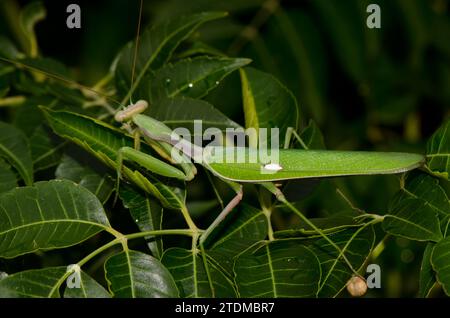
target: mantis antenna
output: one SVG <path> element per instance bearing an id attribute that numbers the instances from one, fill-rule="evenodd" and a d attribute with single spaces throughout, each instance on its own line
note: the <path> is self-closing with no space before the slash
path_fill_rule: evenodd
<path id="1" fill-rule="evenodd" d="M 135 44 L 133 61 L 132 65 L 131 76 L 131 87 L 133 87 L 134 83 L 136 65 L 137 63 L 137 59 L 139 47 L 140 33 L 142 16 L 143 6 L 143 0 L 140 0 L 140 5 L 138 23 L 136 35 L 136 39 Z M 133 104 L 132 99 L 132 95 L 130 95 L 130 104 Z"/>
<path id="2" fill-rule="evenodd" d="M 21 62 L 3 57 L 0 56 L 0 61 L 2 61 L 33 71 L 40 73 L 48 77 L 70 84 L 78 88 L 78 89 L 88 91 L 104 98 L 119 105 L 122 105 L 119 101 L 104 93 L 98 91 L 90 87 L 83 85 L 72 80 L 66 78 L 62 76 L 50 73 L 46 71 L 33 66 L 28 65 Z"/>

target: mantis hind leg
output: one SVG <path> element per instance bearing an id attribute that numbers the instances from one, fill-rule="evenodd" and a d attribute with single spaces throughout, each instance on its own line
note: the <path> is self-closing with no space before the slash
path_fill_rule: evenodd
<path id="1" fill-rule="evenodd" d="M 204 243 L 208 237 L 214 230 L 238 204 L 239 204 L 243 197 L 243 192 L 242 185 L 237 184 L 232 182 L 226 182 L 235 190 L 236 194 L 233 198 L 224 208 L 217 217 L 200 237 L 199 242 L 202 247 Z"/>

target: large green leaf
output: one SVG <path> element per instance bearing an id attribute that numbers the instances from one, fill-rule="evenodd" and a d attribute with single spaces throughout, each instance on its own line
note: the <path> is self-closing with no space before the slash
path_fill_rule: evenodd
<path id="1" fill-rule="evenodd" d="M 252 127 L 256 129 L 278 127 L 280 131 L 281 146 L 284 139 L 284 133 L 288 127 L 297 128 L 299 121 L 299 110 L 296 99 L 288 89 L 270 74 L 248 67 L 240 70 L 242 86 L 242 90 L 245 120 L 245 124 L 246 128 Z"/>
<path id="2" fill-rule="evenodd" d="M 133 219 L 141 231 L 147 231 L 160 230 L 162 226 L 163 209 L 154 199 L 149 197 L 148 195 L 137 190 L 128 185 L 120 187 L 120 197 L 122 200 L 125 207 L 128 208 Z M 156 258 L 160 259 L 162 255 L 163 249 L 162 241 L 161 237 L 146 237 L 147 243 L 152 253 Z"/>
<path id="3" fill-rule="evenodd" d="M 136 64 L 135 74 L 136 74 L 134 85 L 137 86 L 146 74 L 161 67 L 171 56 L 176 47 L 185 39 L 189 36 L 202 24 L 208 21 L 223 17 L 227 14 L 223 12 L 205 12 L 164 21 L 161 23 L 145 30 L 142 34 L 139 43 L 139 49 Z M 122 51 L 118 60 L 115 75 L 117 88 L 124 94 L 128 92 L 127 97 L 133 93 L 130 91 L 135 46 L 133 41 L 127 45 Z"/>
<path id="4" fill-rule="evenodd" d="M 106 276 L 111 291 L 115 297 L 124 298 L 143 298 L 178 297 L 179 293 L 173 278 L 168 270 L 163 266 L 159 260 L 149 255 L 136 251 L 128 250 L 112 256 L 106 261 L 105 266 Z"/>
<path id="5" fill-rule="evenodd" d="M 31 157 L 29 141 L 26 137 L 20 130 L 9 124 L 0 122 L 0 157 L 4 157 L 19 173 L 23 179 L 26 185 L 31 185 L 33 182 L 33 165 Z"/>
<path id="6" fill-rule="evenodd" d="M 30 97 L 22 106 L 15 111 L 14 124 L 16 127 L 21 129 L 29 138 L 34 171 L 44 170 L 57 165 L 61 158 L 63 150 L 64 142 L 61 138 L 57 137 L 45 124 L 45 118 L 42 112 L 37 105 L 46 104 L 53 105 L 53 102 L 47 97 Z"/>
<path id="7" fill-rule="evenodd" d="M 0 193 L 7 191 L 17 186 L 17 180 L 16 176 L 9 165 L 1 160 L 0 161 Z"/>
<path id="8" fill-rule="evenodd" d="M 206 263 L 199 251 L 194 252 L 186 249 L 178 248 L 170 248 L 164 252 L 162 262 L 171 272 L 180 291 L 180 296 L 183 298 L 216 297 L 220 298 L 235 297 L 236 295 L 232 282 L 226 276 L 215 264 L 210 262 L 207 255 Z M 205 262 L 207 267 L 205 269 Z"/>
<path id="9" fill-rule="evenodd" d="M 231 120 L 212 105 L 206 101 L 183 97 L 177 97 L 164 99 L 149 108 L 146 113 L 152 117 L 163 122 L 168 126 L 172 128 L 183 127 L 190 129 L 192 136 L 202 135 L 205 129 L 212 127 L 218 128 L 224 131 L 228 128 L 238 128 L 240 125 Z M 197 132 L 194 128 L 194 120 L 201 120 L 202 131 Z"/>
<path id="10" fill-rule="evenodd" d="M 0 298 L 6 297 L 17 298 L 60 298 L 59 288 L 64 281 L 67 275 L 66 267 L 61 266 L 59 267 L 51 267 L 35 270 L 28 270 L 10 275 L 5 278 L 0 280 Z"/>
<path id="11" fill-rule="evenodd" d="M 445 190 L 439 185 L 439 180 L 421 172 L 411 172 L 406 175 L 403 175 L 400 184 L 401 189 L 394 197 L 390 205 L 391 209 L 393 209 L 403 200 L 410 198 L 416 198 L 425 201 L 427 205 L 431 207 L 441 218 L 450 217 L 450 202 Z"/>
<path id="12" fill-rule="evenodd" d="M 59 179 L 63 179 L 70 180 L 84 187 L 97 196 L 98 199 L 104 204 L 110 197 L 114 189 L 114 181 L 106 172 L 99 169 L 95 169 L 95 166 L 91 167 L 88 161 L 84 164 L 65 154 L 55 172 L 55 176 Z"/>
<path id="13" fill-rule="evenodd" d="M 54 111 L 47 109 L 43 109 L 47 119 L 55 133 L 74 142 L 92 154 L 111 168 L 117 170 L 117 151 L 123 147 L 134 147 L 133 138 L 123 133 L 119 130 L 102 122 L 86 116 L 64 111 Z M 131 169 L 124 165 L 121 173 L 129 180 L 145 191 L 155 196 L 164 206 L 177 209 L 183 206 L 184 192 L 179 188 L 173 187 L 161 182 L 150 176 L 144 176 L 141 172 Z M 141 151 L 150 152 L 152 151 L 143 143 Z"/>
<path id="14" fill-rule="evenodd" d="M 328 217 L 320 218 L 312 218 L 308 220 L 325 233 L 331 233 L 354 227 L 358 227 L 361 225 L 353 218 L 358 215 L 352 211 L 342 211 L 344 212 L 339 212 Z M 278 238 L 294 237 L 317 234 L 318 233 L 307 224 L 300 221 L 295 227 L 285 230 L 281 230 L 274 233 L 274 235 Z"/>
<path id="15" fill-rule="evenodd" d="M 107 292 L 105 288 L 83 271 L 80 271 L 78 277 L 80 286 L 74 286 L 74 288 L 70 288 L 66 286 L 64 293 L 64 298 L 111 298 L 111 295 Z"/>
<path id="16" fill-rule="evenodd" d="M 51 130 L 43 125 L 39 125 L 34 131 L 30 138 L 31 149 L 31 153 L 33 160 L 34 171 L 38 171 L 43 170 L 56 166 L 61 160 L 65 143 L 55 135 L 51 133 Z"/>
<path id="17" fill-rule="evenodd" d="M 437 213 L 426 201 L 414 198 L 409 198 L 398 202 L 385 216 L 382 225 L 385 231 L 394 235 L 401 236 L 409 239 L 421 241 L 438 241 L 442 238 L 442 234 Z"/>
<path id="18" fill-rule="evenodd" d="M 442 231 L 445 235 L 446 227 L 450 217 L 450 202 L 446 192 L 440 184 L 438 179 L 432 177 L 424 173 L 415 171 L 402 176 L 400 184 L 401 188 L 399 192 L 395 195 L 390 204 L 390 209 L 395 210 L 402 201 L 409 198 L 416 198 L 424 201 L 431 209 L 435 211 L 440 221 Z"/>
<path id="19" fill-rule="evenodd" d="M 435 273 L 432 267 L 431 261 L 431 257 L 435 244 L 431 243 L 428 243 L 424 251 L 420 270 L 419 285 L 419 297 L 423 298 L 428 296 L 436 281 Z"/>
<path id="20" fill-rule="evenodd" d="M 54 180 L 46 182 L 38 182 L 33 186 L 17 188 L 0 195 L 0 257 L 11 258 L 27 253 L 44 250 L 67 247 L 81 242 L 97 233 L 110 227 L 108 220 L 101 204 L 95 196 L 87 190 L 69 181 Z"/>
<path id="21" fill-rule="evenodd" d="M 322 270 L 322 276 L 318 296 L 323 297 L 336 297 L 345 287 L 348 280 L 352 277 L 353 273 L 346 263 L 341 259 L 337 259 L 339 252 L 324 239 L 320 238 L 310 245 L 311 250 L 318 256 Z M 346 257 L 355 269 L 359 269 L 369 257 L 375 241 L 374 229 L 370 227 L 355 229 L 348 229 L 332 234 L 328 234 L 328 237 L 345 252 Z"/>
<path id="22" fill-rule="evenodd" d="M 226 271 L 228 275 L 232 276 L 233 272 L 234 258 L 258 241 L 264 240 L 267 236 L 268 229 L 267 218 L 263 211 L 256 209 L 246 204 L 242 203 L 239 207 L 229 214 L 219 227 L 212 232 L 206 244 L 211 243 L 208 253 L 217 263 L 218 265 Z"/>
<path id="23" fill-rule="evenodd" d="M 430 170 L 449 179 L 450 173 L 450 120 L 447 120 L 432 136 L 429 140 L 427 144 L 427 157 L 428 161 L 427 164 Z"/>
<path id="24" fill-rule="evenodd" d="M 236 260 L 234 269 L 235 275 L 235 280 L 238 290 L 239 296 L 244 297 L 260 298 L 285 297 L 315 297 L 318 291 L 321 274 L 321 268 L 317 256 L 308 248 L 299 244 L 294 241 L 273 241 L 271 242 L 262 242 L 258 243 L 238 256 Z"/>
<path id="25" fill-rule="evenodd" d="M 437 278 L 438 282 L 442 285 L 444 290 L 449 297 L 450 295 L 450 237 L 447 237 L 436 244 L 432 252 L 431 259 L 431 263 L 433 267 L 437 274 Z"/>
<path id="26" fill-rule="evenodd" d="M 149 95 L 147 99 L 152 103 L 156 103 L 159 100 L 166 97 L 184 96 L 194 98 L 200 98 L 206 95 L 212 89 L 218 86 L 221 80 L 233 71 L 250 63 L 252 60 L 241 58 L 213 57 L 202 57 L 192 59 L 188 58 L 177 62 L 174 64 L 168 64 L 156 71 L 154 75 L 149 78 Z"/>

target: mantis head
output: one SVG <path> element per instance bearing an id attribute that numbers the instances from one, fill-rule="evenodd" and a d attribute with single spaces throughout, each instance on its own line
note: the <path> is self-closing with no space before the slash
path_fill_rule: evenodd
<path id="1" fill-rule="evenodd" d="M 131 120 L 134 116 L 143 112 L 148 108 L 148 102 L 144 100 L 140 100 L 135 103 L 128 106 L 124 109 L 120 111 L 117 112 L 114 117 L 117 122 L 123 122 Z"/>

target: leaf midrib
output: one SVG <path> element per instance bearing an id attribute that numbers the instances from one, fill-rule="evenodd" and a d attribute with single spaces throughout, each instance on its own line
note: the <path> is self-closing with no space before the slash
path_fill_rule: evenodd
<path id="1" fill-rule="evenodd" d="M 27 185 L 31 185 L 32 184 L 32 180 L 30 175 L 28 174 L 27 169 L 22 163 L 19 159 L 18 161 L 16 157 L 8 148 L 4 147 L 0 142 L 0 150 L 6 153 L 6 155 L 14 161 L 20 169 L 19 169 L 24 180 Z"/>
<path id="2" fill-rule="evenodd" d="M 88 221 L 83 220 L 71 219 L 70 220 L 66 219 L 54 219 L 52 220 L 44 220 L 37 222 L 29 223 L 18 226 L 16 226 L 12 228 L 2 232 L 0 232 L 0 236 L 4 235 L 10 232 L 17 231 L 24 228 L 36 226 L 45 224 L 56 223 L 80 223 L 98 227 L 102 228 L 102 229 L 107 231 L 108 227 L 100 223 L 96 223 Z"/>

